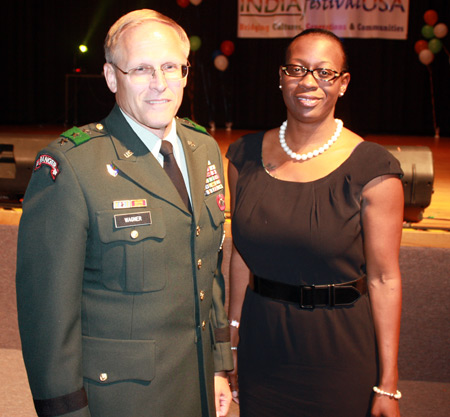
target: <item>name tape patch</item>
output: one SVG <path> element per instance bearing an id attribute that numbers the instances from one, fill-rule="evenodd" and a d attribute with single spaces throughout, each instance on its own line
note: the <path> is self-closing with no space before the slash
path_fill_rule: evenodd
<path id="1" fill-rule="evenodd" d="M 149 210 L 145 212 L 135 213 L 122 214 L 114 215 L 114 219 L 116 228 L 132 227 L 148 225 L 152 224 L 151 214 Z"/>

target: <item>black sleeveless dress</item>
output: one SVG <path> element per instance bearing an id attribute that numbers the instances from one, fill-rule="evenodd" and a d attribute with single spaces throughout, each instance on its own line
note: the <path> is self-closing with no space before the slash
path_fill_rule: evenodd
<path id="1" fill-rule="evenodd" d="M 401 175 L 402 171 L 397 160 L 381 146 L 371 142 L 361 142 L 344 163 L 328 175 L 318 180 L 302 183 L 279 180 L 269 175 L 263 167 L 261 157 L 263 132 L 242 137 L 230 146 L 226 156 L 239 172 L 232 229 L 234 243 L 253 274 L 272 280 L 295 285 L 334 284 L 356 280 L 365 274 L 365 264 L 361 218 L 361 194 L 363 186 L 374 178 L 386 174 Z M 377 349 L 369 299 L 367 294 L 359 298 L 353 305 L 309 310 L 261 296 L 248 288 L 242 311 L 238 352 L 238 365 L 241 417 L 362 417 L 369 415 L 373 385 L 377 384 Z"/>

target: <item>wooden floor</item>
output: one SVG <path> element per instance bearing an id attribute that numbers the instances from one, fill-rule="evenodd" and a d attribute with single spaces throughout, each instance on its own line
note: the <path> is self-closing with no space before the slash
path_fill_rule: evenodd
<path id="1" fill-rule="evenodd" d="M 434 191 L 430 204 L 424 211 L 422 220 L 415 223 L 405 223 L 403 234 L 402 245 L 409 246 L 450 247 L 450 138 L 444 138 L 436 139 L 432 137 L 417 136 L 369 135 L 363 139 L 385 145 L 408 146 L 426 146 L 430 148 L 433 154 L 434 176 Z M 0 144 L 2 139 L 25 138 L 46 138 L 50 139 L 55 138 L 66 129 L 62 126 L 40 127 L 22 127 L 18 126 L 8 127 L 2 126 L 0 130 Z M 216 139 L 224 156 L 227 150 L 229 145 L 243 135 L 252 131 L 246 130 L 232 130 L 218 129 L 211 133 Z M 21 213 L 21 209 L 0 209 L 0 224 L 18 224 Z M 224 157 L 225 168 L 228 164 L 228 160 Z M 229 207 L 228 194 L 227 190 L 227 207 Z"/>

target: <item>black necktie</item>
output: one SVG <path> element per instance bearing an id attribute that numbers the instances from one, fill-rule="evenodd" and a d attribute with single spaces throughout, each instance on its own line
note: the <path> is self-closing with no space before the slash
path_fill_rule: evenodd
<path id="1" fill-rule="evenodd" d="M 192 211 L 189 198 L 184 180 L 181 172 L 173 154 L 173 147 L 171 143 L 167 140 L 163 140 L 161 146 L 160 152 L 164 157 L 164 169 L 172 181 L 190 212 Z"/>

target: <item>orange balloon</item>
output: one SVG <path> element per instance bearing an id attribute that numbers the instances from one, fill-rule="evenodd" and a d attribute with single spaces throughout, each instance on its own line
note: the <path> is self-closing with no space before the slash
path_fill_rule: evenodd
<path id="1" fill-rule="evenodd" d="M 424 40 L 418 40 L 415 44 L 414 48 L 416 53 L 418 54 L 423 50 L 427 48 L 428 48 L 428 42 Z"/>
<path id="2" fill-rule="evenodd" d="M 434 59 L 434 54 L 428 49 L 423 49 L 419 54 L 419 61 L 425 65 L 429 65 Z"/>
<path id="3" fill-rule="evenodd" d="M 438 23 L 434 28 L 434 35 L 438 38 L 443 38 L 447 35 L 448 31 L 448 27 L 443 23 Z"/>
<path id="4" fill-rule="evenodd" d="M 432 10 L 427 10 L 424 14 L 424 20 L 426 24 L 433 26 L 437 23 L 438 19 L 438 15 L 436 11 Z"/>
<path id="5" fill-rule="evenodd" d="M 214 64 L 217 69 L 221 71 L 225 71 L 227 68 L 229 63 L 228 59 L 225 55 L 219 54 L 214 60 Z"/>

